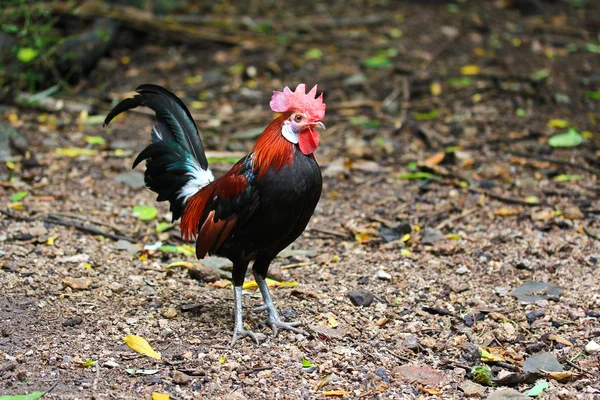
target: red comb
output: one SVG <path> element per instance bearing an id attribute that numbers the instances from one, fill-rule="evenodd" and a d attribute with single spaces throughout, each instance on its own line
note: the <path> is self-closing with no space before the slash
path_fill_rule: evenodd
<path id="1" fill-rule="evenodd" d="M 293 109 L 307 113 L 314 120 L 319 121 L 324 118 L 326 106 L 323 102 L 323 93 L 318 97 L 316 97 L 317 91 L 317 84 L 306 94 L 306 84 L 299 84 L 294 92 L 293 92 L 286 86 L 282 92 L 274 91 L 269 105 L 274 112 L 283 113 Z"/>

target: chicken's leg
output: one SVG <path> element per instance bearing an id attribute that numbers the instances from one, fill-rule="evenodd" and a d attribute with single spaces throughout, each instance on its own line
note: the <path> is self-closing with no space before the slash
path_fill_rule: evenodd
<path id="1" fill-rule="evenodd" d="M 269 327 L 273 330 L 275 336 L 277 336 L 279 329 L 284 330 L 288 330 L 296 333 L 305 334 L 307 333 L 302 330 L 295 327 L 301 324 L 298 322 L 293 322 L 287 323 L 282 321 L 273 303 L 270 292 L 264 277 L 260 273 L 253 269 L 253 274 L 264 300 L 264 308 L 259 308 L 258 310 L 264 309 L 268 312 L 268 316 L 266 322 Z"/>
<path id="2" fill-rule="evenodd" d="M 258 340 L 254 333 L 250 330 L 244 330 L 242 322 L 242 286 L 235 286 L 234 289 L 234 330 L 231 345 L 233 346 L 237 340 L 245 337 L 249 337 L 259 344 Z"/>

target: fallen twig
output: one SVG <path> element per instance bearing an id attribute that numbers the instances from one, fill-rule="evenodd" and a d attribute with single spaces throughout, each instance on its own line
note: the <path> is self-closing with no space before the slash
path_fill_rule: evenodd
<path id="1" fill-rule="evenodd" d="M 589 228 L 589 223 L 585 223 L 583 227 L 584 231 L 590 238 L 600 241 L 600 236 L 597 235 L 592 233 Z"/>
<path id="2" fill-rule="evenodd" d="M 469 192 L 485 195 L 491 198 L 507 203 L 521 205 L 531 207 L 542 206 L 546 206 L 550 204 L 543 202 L 536 202 L 534 203 L 519 199 L 510 197 L 507 197 L 495 194 L 486 190 L 468 187 Z"/>
<path id="3" fill-rule="evenodd" d="M 285 265 L 279 268 L 283 270 L 296 268 L 312 265 L 315 263 L 313 262 L 299 262 L 301 263 L 297 263 Z"/>
<path id="4" fill-rule="evenodd" d="M 55 224 L 74 228 L 77 230 L 87 233 L 95 235 L 101 235 L 108 238 L 115 240 L 125 240 L 133 243 L 136 241 L 133 239 L 125 236 L 119 235 L 104 231 L 97 227 L 92 226 L 88 226 L 71 221 L 67 221 L 56 218 L 51 218 L 47 217 L 43 218 L 37 218 L 21 216 L 15 215 L 7 211 L 1 210 L 0 209 L 0 213 L 10 218 L 23 221 L 42 221 L 49 224 Z"/>
<path id="5" fill-rule="evenodd" d="M 514 150 L 509 150 L 509 153 L 516 156 L 538 160 L 560 165 L 568 166 L 572 168 L 577 169 L 598 175 L 600 175 L 600 170 L 595 168 L 560 159 L 545 156 L 536 154 L 522 152 Z"/>
<path id="6" fill-rule="evenodd" d="M 347 239 L 349 238 L 349 235 L 347 234 L 331 230 L 319 228 L 310 228 L 309 231 L 314 232 L 325 234 L 342 238 Z"/>

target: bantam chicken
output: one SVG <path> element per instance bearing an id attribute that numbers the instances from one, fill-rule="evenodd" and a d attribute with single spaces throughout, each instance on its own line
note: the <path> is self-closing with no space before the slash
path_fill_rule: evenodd
<path id="1" fill-rule="evenodd" d="M 147 106 L 155 112 L 158 121 L 151 129 L 152 142 L 134 159 L 133 168 L 146 159 L 145 185 L 158 194 L 157 201 L 169 201 L 174 220 L 181 218 L 181 233 L 185 240 L 196 241 L 196 256 L 201 259 L 210 254 L 229 258 L 233 264 L 234 304 L 234 327 L 232 345 L 240 338 L 248 337 L 258 342 L 254 332 L 244 329 L 242 322 L 242 286 L 249 263 L 253 261 L 252 271 L 264 300 L 264 306 L 258 308 L 268 313 L 266 322 L 276 336 L 280 329 L 303 334 L 295 322 L 289 323 L 282 321 L 273 303 L 266 279 L 268 268 L 275 257 L 304 231 L 320 198 L 322 187 L 321 171 L 313 154 L 319 144 L 318 128 L 326 129 L 322 121 L 326 109 L 322 93 L 318 98 L 316 84 L 307 94 L 305 85 L 300 83 L 293 92 L 286 86 L 282 92 L 274 91 L 270 103 L 271 110 L 281 114 L 269 124 L 257 140 L 249 154 L 240 160 L 224 175 L 215 180 L 209 168 L 202 142 L 189 110 L 177 96 L 160 86 L 145 83 L 136 89 L 138 94 L 122 101 L 106 116 L 105 125 L 122 112 L 141 106 Z"/>

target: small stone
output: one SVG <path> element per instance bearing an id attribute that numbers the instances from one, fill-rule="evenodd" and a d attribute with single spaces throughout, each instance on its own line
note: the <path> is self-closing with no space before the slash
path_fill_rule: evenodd
<path id="1" fill-rule="evenodd" d="M 486 391 L 486 387 L 483 386 L 477 383 L 473 382 L 469 380 L 466 380 L 460 384 L 459 387 L 464 393 L 466 397 L 482 397 Z"/>
<path id="2" fill-rule="evenodd" d="M 439 230 L 438 230 L 431 228 L 425 228 L 423 231 L 421 239 L 421 243 L 426 244 L 432 245 L 441 240 L 445 238 L 444 234 Z"/>
<path id="3" fill-rule="evenodd" d="M 191 378 L 187 375 L 180 371 L 176 370 L 172 373 L 173 382 L 174 382 L 181 385 L 185 385 L 189 382 Z"/>
<path id="4" fill-rule="evenodd" d="M 461 358 L 467 365 L 471 367 L 477 365 L 481 362 L 481 351 L 478 346 L 471 343 L 469 343 L 464 346 L 462 350 Z"/>
<path id="5" fill-rule="evenodd" d="M 425 386 L 430 386 L 435 387 L 442 381 L 444 374 L 440 371 L 427 367 L 415 365 L 404 365 L 402 366 L 398 366 L 393 368 L 392 372 L 394 379 L 397 383 L 409 383 L 414 384 L 415 382 Z"/>
<path id="6" fill-rule="evenodd" d="M 162 311 L 163 318 L 164 317 L 168 319 L 172 319 L 178 316 L 176 315 L 178 314 L 176 309 L 172 307 L 170 307 Z"/>
<path id="7" fill-rule="evenodd" d="M 81 324 L 83 321 L 84 320 L 80 317 L 75 317 L 71 318 L 66 318 L 62 323 L 63 326 L 68 327 L 72 327 Z"/>
<path id="8" fill-rule="evenodd" d="M 349 293 L 350 301 L 356 306 L 361 306 L 366 307 L 373 303 L 374 299 L 374 294 L 367 290 L 363 289 L 359 289 L 353 291 Z"/>
<path id="9" fill-rule="evenodd" d="M 600 352 L 600 345 L 596 342 L 593 340 L 591 340 L 585 347 L 586 352 L 591 354 Z"/>
<path id="10" fill-rule="evenodd" d="M 116 362 L 115 362 L 113 358 L 110 359 L 102 364 L 103 367 L 111 368 L 115 368 L 120 366 L 121 365 Z"/>
<path id="11" fill-rule="evenodd" d="M 23 370 L 21 370 L 16 373 L 16 379 L 19 381 L 24 382 L 27 378 L 27 372 Z"/>
<path id="12" fill-rule="evenodd" d="M 571 220 L 582 219 L 584 218 L 584 215 L 580 209 L 575 205 L 572 205 L 568 206 L 564 209 L 563 214 L 564 218 L 571 219 Z"/>
<path id="13" fill-rule="evenodd" d="M 543 308 L 537 308 L 528 313 L 527 312 L 526 318 L 530 325 L 531 324 L 537 319 L 545 315 L 547 309 Z"/>
<path id="14" fill-rule="evenodd" d="M 542 353 L 535 354 L 526 359 L 522 367 L 524 371 L 529 372 L 538 372 L 539 368 L 546 371 L 559 372 L 563 371 L 563 367 L 553 354 L 549 352 L 544 352 Z"/>
<path id="15" fill-rule="evenodd" d="M 130 242 L 126 240 L 120 239 L 112 246 L 116 249 L 119 250 L 123 250 L 127 251 L 130 255 L 134 255 L 138 253 L 140 249 Z"/>
<path id="16" fill-rule="evenodd" d="M 409 334 L 404 340 L 403 342 L 403 346 L 416 353 L 419 351 L 419 341 L 418 336 L 413 334 Z"/>
<path id="17" fill-rule="evenodd" d="M 456 271 L 457 274 L 462 275 L 470 273 L 470 272 L 469 268 L 464 265 L 461 265 Z"/>
<path id="18" fill-rule="evenodd" d="M 499 296 L 501 297 L 505 297 L 508 296 L 509 292 L 509 288 L 507 287 L 506 287 L 499 286 L 494 288 L 494 293 Z"/>
<path id="19" fill-rule="evenodd" d="M 492 392 L 487 398 L 487 400 L 530 400 L 530 397 L 519 392 L 513 389 L 502 389 Z"/>
<path id="20" fill-rule="evenodd" d="M 381 367 L 376 370 L 375 374 L 381 378 L 386 384 L 389 384 L 390 382 L 390 378 L 386 370 L 384 370 L 386 369 Z"/>
<path id="21" fill-rule="evenodd" d="M 62 280 L 63 285 L 70 288 L 74 290 L 85 290 L 89 289 L 92 283 L 91 279 L 85 278 L 79 278 L 67 277 Z"/>
<path id="22" fill-rule="evenodd" d="M 391 274 L 383 270 L 379 270 L 375 273 L 374 277 L 382 280 L 386 280 L 390 281 L 392 278 Z"/>
<path id="23" fill-rule="evenodd" d="M 119 294 L 123 293 L 124 289 L 124 286 L 121 284 L 117 282 L 110 282 L 112 283 L 108 284 L 108 288 L 114 293 L 117 294 Z"/>
<path id="24" fill-rule="evenodd" d="M 209 283 L 219 281 L 220 277 L 219 271 L 211 267 L 202 265 L 192 267 L 188 270 L 190 278 L 203 282 L 207 282 Z"/>

